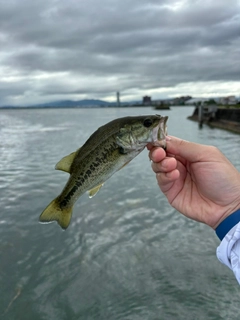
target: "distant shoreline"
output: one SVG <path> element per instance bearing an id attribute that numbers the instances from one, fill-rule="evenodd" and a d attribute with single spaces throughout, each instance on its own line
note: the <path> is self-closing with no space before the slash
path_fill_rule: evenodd
<path id="1" fill-rule="evenodd" d="M 41 109 L 95 109 L 99 108 L 108 109 L 113 108 L 118 109 L 137 108 L 147 108 L 151 107 L 155 109 L 170 109 L 169 107 L 164 107 L 166 106 L 161 107 L 157 107 L 154 105 L 133 105 L 111 106 L 106 105 L 108 106 L 95 105 L 97 106 L 78 106 L 80 107 L 72 106 L 18 106 L 20 107 L 14 106 L 6 106 L 0 107 L 0 110 L 23 110 L 30 109 L 28 110 Z"/>

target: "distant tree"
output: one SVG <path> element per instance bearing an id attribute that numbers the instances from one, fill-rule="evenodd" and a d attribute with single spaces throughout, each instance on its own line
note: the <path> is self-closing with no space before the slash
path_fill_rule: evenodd
<path id="1" fill-rule="evenodd" d="M 210 105 L 216 104 L 216 101 L 213 99 L 209 99 L 209 100 L 205 102 L 205 104 Z"/>

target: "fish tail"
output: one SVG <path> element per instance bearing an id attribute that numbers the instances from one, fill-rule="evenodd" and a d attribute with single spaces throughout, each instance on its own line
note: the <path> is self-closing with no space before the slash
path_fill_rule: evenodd
<path id="1" fill-rule="evenodd" d="M 72 207 L 65 208 L 61 208 L 58 201 L 58 198 L 56 198 L 50 203 L 42 213 L 39 218 L 39 221 L 43 223 L 49 223 L 55 221 L 59 222 L 57 223 L 63 228 L 61 229 L 66 229 L 69 225 L 71 219 L 72 213 Z"/>

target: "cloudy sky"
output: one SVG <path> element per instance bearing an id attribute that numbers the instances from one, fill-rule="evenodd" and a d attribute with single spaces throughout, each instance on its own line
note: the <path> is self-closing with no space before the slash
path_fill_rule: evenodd
<path id="1" fill-rule="evenodd" d="M 100 0 L 0 0 L 0 104 L 27 105 L 64 99 L 78 100 L 88 98 L 102 99 L 110 101 L 115 101 L 116 91 L 120 91 L 122 101 L 140 100 L 143 95 L 151 95 L 153 99 L 158 99 L 190 94 L 195 97 L 208 96 L 240 95 L 240 0 Z"/>

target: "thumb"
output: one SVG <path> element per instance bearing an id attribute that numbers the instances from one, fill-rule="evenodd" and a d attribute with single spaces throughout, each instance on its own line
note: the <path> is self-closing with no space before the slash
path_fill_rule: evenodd
<path id="1" fill-rule="evenodd" d="M 167 142 L 167 153 L 175 156 L 179 156 L 191 162 L 206 161 L 208 157 L 209 159 L 210 146 L 200 144 L 191 142 L 177 138 L 172 136 L 167 136 L 170 138 Z"/>

